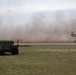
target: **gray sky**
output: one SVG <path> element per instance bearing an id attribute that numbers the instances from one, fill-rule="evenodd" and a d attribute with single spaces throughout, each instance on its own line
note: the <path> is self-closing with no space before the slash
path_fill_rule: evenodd
<path id="1" fill-rule="evenodd" d="M 38 12 L 50 10 L 57 10 L 70 9 L 76 9 L 76 0 L 0 0 L 0 13 L 10 12 L 15 13 L 27 13 Z"/>

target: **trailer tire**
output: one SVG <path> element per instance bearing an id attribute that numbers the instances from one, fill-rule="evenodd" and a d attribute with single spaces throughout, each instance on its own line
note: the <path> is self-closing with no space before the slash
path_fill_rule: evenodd
<path id="1" fill-rule="evenodd" d="M 16 47 L 14 48 L 13 49 L 11 53 L 13 54 L 11 55 L 18 55 L 19 53 L 18 48 Z"/>
<path id="2" fill-rule="evenodd" d="M 1 49 L 0 51 L 0 55 L 4 55 L 4 53 Z"/>

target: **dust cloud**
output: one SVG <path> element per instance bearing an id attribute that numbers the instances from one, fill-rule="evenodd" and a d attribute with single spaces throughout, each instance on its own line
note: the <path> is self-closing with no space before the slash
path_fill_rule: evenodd
<path id="1" fill-rule="evenodd" d="M 54 17 L 50 16 L 50 18 L 48 19 L 49 18 L 44 15 L 39 13 L 40 14 L 33 14 L 32 19 L 30 19 L 27 23 L 22 25 L 18 25 L 16 26 L 14 22 L 8 20 L 8 24 L 7 22 L 6 24 L 7 21 L 4 21 L 4 19 L 0 18 L 0 40 L 12 40 L 16 41 L 18 38 L 20 42 L 39 42 L 43 43 L 46 42 L 44 43 L 57 42 L 72 42 L 73 40 L 71 34 L 71 32 L 76 30 L 76 18 L 74 17 L 75 18 L 71 17 L 69 18 L 65 15 L 59 12 L 56 12 L 54 15 Z"/>

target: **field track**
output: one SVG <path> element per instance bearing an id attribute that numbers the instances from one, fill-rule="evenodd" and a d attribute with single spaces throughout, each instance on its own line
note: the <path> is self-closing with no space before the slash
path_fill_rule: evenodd
<path id="1" fill-rule="evenodd" d="M 39 45 L 37 46 L 44 45 L 42 46 L 53 45 L 59 45 L 57 46 L 62 45 L 69 45 L 67 46 L 73 45 L 71 46 L 76 45 L 76 43 L 19 43 L 19 45 L 24 46 L 28 45 L 32 46 Z M 16 43 L 15 42 L 15 44 L 16 44 Z"/>

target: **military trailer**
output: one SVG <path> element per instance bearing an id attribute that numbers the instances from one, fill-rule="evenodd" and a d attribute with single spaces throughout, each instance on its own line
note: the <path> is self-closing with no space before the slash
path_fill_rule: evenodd
<path id="1" fill-rule="evenodd" d="M 9 52 L 13 55 L 18 55 L 19 53 L 18 46 L 18 42 L 17 40 L 17 45 L 14 45 L 14 41 L 12 41 L 0 40 L 0 55 L 2 55 L 6 53 L 7 52 Z"/>

